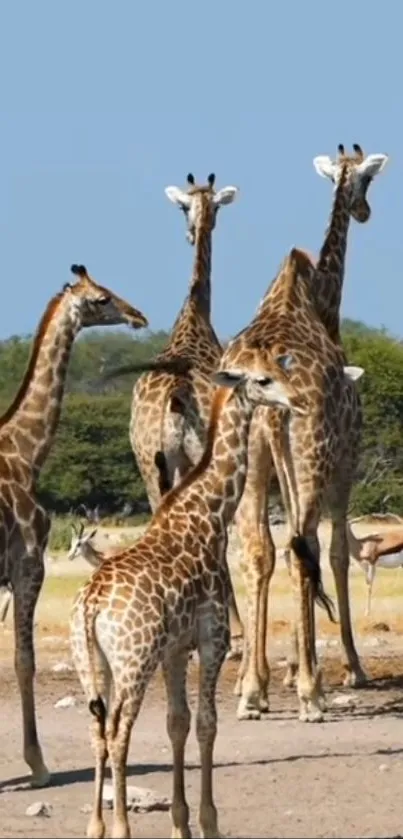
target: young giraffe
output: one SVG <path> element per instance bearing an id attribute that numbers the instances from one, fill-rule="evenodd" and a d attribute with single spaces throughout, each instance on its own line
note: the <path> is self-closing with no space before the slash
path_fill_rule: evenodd
<path id="1" fill-rule="evenodd" d="M 146 688 L 158 664 L 162 663 L 168 703 L 167 724 L 173 755 L 172 837 L 190 837 L 189 814 L 184 785 L 184 753 L 190 725 L 186 688 L 186 672 L 189 650 L 196 647 L 199 655 L 199 697 L 196 730 L 200 752 L 201 772 L 200 831 L 202 837 L 218 837 L 217 812 L 214 804 L 212 785 L 213 751 L 217 728 L 215 698 L 217 680 L 229 643 L 228 605 L 232 588 L 226 559 L 227 528 L 242 494 L 247 466 L 247 439 L 254 406 L 281 403 L 293 411 L 303 411 L 297 391 L 290 387 L 288 377 L 283 368 L 292 366 L 292 358 L 265 354 L 263 359 L 257 351 L 246 375 L 223 371 L 213 377 L 220 386 L 213 399 L 205 449 L 200 461 L 162 500 L 145 534 L 132 546 L 105 560 L 79 592 L 73 605 L 71 620 L 71 639 L 73 660 L 93 717 L 92 741 L 95 758 L 95 781 L 93 810 L 87 828 L 87 837 L 104 837 L 105 831 L 102 810 L 102 794 L 106 759 L 111 759 L 114 794 L 113 837 L 131 837 L 126 810 L 126 765 L 131 730 L 139 712 Z M 100 668 L 102 690 L 98 685 L 96 665 Z M 321 595 L 321 580 L 316 576 L 316 588 Z"/>
<path id="2" fill-rule="evenodd" d="M 213 393 L 209 376 L 219 365 L 222 349 L 211 322 L 211 266 L 212 236 L 219 208 L 233 202 L 239 190 L 232 185 L 215 192 L 215 174 L 209 175 L 207 185 L 203 186 L 196 184 L 193 175 L 189 174 L 187 192 L 175 186 L 168 186 L 165 191 L 168 198 L 184 212 L 187 222 L 187 239 L 194 248 L 194 260 L 189 293 L 173 327 L 167 346 L 134 385 L 131 411 L 130 438 L 133 451 L 146 488 L 151 510 L 155 511 L 164 493 L 184 476 L 190 467 L 198 461 L 202 454 Z M 231 599 L 230 613 L 233 644 L 236 654 L 237 639 L 244 634 L 234 595 Z M 184 375 L 173 375 L 166 366 L 166 362 L 173 362 L 175 371 L 177 360 L 183 358 L 190 361 L 195 372 L 200 372 L 204 376 Z M 112 374 L 134 371 L 135 367 L 128 366 Z M 158 369 L 159 362 L 163 362 L 164 370 Z"/>
<path id="3" fill-rule="evenodd" d="M 266 651 L 268 585 L 274 569 L 275 552 L 267 517 L 267 501 L 273 464 L 279 479 L 292 538 L 298 533 L 302 539 L 302 548 L 314 564 L 319 562 L 317 528 L 326 490 L 340 491 L 340 453 L 344 451 L 344 438 L 350 434 L 357 411 L 357 391 L 351 380 L 357 377 L 357 370 L 350 376 L 342 351 L 331 339 L 316 311 L 313 296 L 315 272 L 311 260 L 304 252 L 293 249 L 283 265 L 251 324 L 230 342 L 220 362 L 224 369 L 248 370 L 257 347 L 262 352 L 291 353 L 294 362 L 290 379 L 296 387 L 305 389 L 309 410 L 307 416 L 285 420 L 282 410 L 258 408 L 253 419 L 249 439 L 248 472 L 244 493 L 236 515 L 237 524 L 246 549 L 245 577 L 247 585 L 248 632 L 236 690 L 241 696 L 238 711 L 238 718 L 259 718 L 261 711 L 268 709 L 269 668 Z M 313 613 L 305 570 L 294 547 L 290 564 L 296 605 L 299 671 L 298 684 L 301 720 L 320 719 L 323 706 L 319 671 L 316 666 Z M 334 517 L 336 502 L 333 495 L 330 501 Z M 337 524 L 339 520 L 340 500 L 337 498 Z"/>
<path id="4" fill-rule="evenodd" d="M 330 218 L 312 282 L 313 299 L 318 316 L 324 324 L 330 337 L 343 352 L 340 334 L 340 309 L 344 277 L 348 233 L 351 217 L 361 224 L 369 220 L 371 212 L 367 197 L 367 190 L 374 177 L 382 171 L 389 157 L 383 154 L 372 154 L 365 157 L 359 144 L 353 144 L 353 155 L 346 154 L 344 146 L 339 144 L 337 160 L 333 161 L 326 155 L 314 158 L 315 169 L 321 176 L 330 178 L 334 186 L 334 197 Z M 331 526 L 330 562 L 334 576 L 340 617 L 343 663 L 345 670 L 344 684 L 357 688 L 366 682 L 366 675 L 362 668 L 354 643 L 351 621 L 348 586 L 349 555 L 347 542 L 346 523 L 350 493 L 358 459 L 362 422 L 361 402 L 357 393 L 349 432 L 341 436 L 338 463 L 339 469 L 334 478 L 330 502 Z M 291 686 L 295 681 L 298 665 L 298 649 L 296 626 L 292 631 L 291 647 L 284 683 Z"/>
<path id="5" fill-rule="evenodd" d="M 147 326 L 147 320 L 141 313 L 89 277 L 84 266 L 72 266 L 72 272 L 79 278 L 73 285 L 66 283 L 62 291 L 50 300 L 39 324 L 34 338 L 30 359 L 21 385 L 12 403 L 0 419 L 0 585 L 11 586 L 14 595 L 15 667 L 21 696 L 23 720 L 24 757 L 32 772 L 32 785 L 45 786 L 50 777 L 42 756 L 37 733 L 33 683 L 35 668 L 33 626 L 35 608 L 44 578 L 44 555 L 50 527 L 50 518 L 37 499 L 37 483 L 40 471 L 52 445 L 60 416 L 67 366 L 74 339 L 82 327 L 126 323 L 136 328 Z"/>

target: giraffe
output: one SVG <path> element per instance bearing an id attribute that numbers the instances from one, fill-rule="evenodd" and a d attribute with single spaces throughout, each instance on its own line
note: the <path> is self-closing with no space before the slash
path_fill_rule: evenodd
<path id="1" fill-rule="evenodd" d="M 374 177 L 381 172 L 389 157 L 384 154 L 372 154 L 365 156 L 360 145 L 354 142 L 352 155 L 347 154 L 343 145 L 339 143 L 337 159 L 333 161 L 327 156 L 317 156 L 313 161 L 315 169 L 320 176 L 329 178 L 334 185 L 334 194 L 330 217 L 314 275 L 313 288 L 315 307 L 331 338 L 343 352 L 340 334 L 340 309 L 345 270 L 345 262 L 348 234 L 351 216 L 359 223 L 365 223 L 370 219 L 371 211 L 367 198 L 367 190 Z M 366 676 L 356 651 L 352 632 L 348 588 L 349 557 L 346 528 L 349 497 L 358 459 L 362 425 L 361 399 L 357 395 L 351 426 L 340 442 L 342 447 L 339 458 L 340 472 L 336 482 L 338 494 L 334 490 L 331 508 L 331 529 L 330 562 L 335 580 L 341 623 L 341 636 L 345 671 L 344 684 L 356 688 L 366 683 Z M 294 626 L 284 684 L 291 686 L 295 681 L 298 665 L 297 633 Z"/>
<path id="2" fill-rule="evenodd" d="M 187 220 L 186 238 L 194 248 L 194 259 L 189 292 L 175 322 L 167 345 L 155 361 L 163 361 L 164 371 L 159 370 L 153 365 L 134 383 L 130 427 L 130 442 L 145 486 L 152 511 L 156 509 L 163 494 L 183 476 L 202 454 L 213 391 L 208 377 L 219 365 L 222 349 L 211 322 L 211 268 L 212 236 L 219 208 L 234 202 L 239 188 L 230 185 L 215 192 L 215 174 L 210 174 L 204 187 L 197 184 L 191 172 L 187 177 L 188 187 L 187 192 L 176 186 L 168 186 L 165 192 L 170 201 L 182 210 Z M 166 362 L 176 363 L 179 358 L 189 359 L 194 370 L 203 373 L 203 377 L 171 375 Z M 237 653 L 237 640 L 243 636 L 243 630 L 234 595 L 230 607 L 233 653 Z M 123 368 L 122 372 L 134 371 L 132 367 Z"/>
<path id="3" fill-rule="evenodd" d="M 223 369 L 248 370 L 257 347 L 261 353 L 291 353 L 294 360 L 290 378 L 296 387 L 305 389 L 309 410 L 307 416 L 285 418 L 280 408 L 258 408 L 253 418 L 249 439 L 248 472 L 243 495 L 235 517 L 244 550 L 243 570 L 247 589 L 247 629 L 242 660 L 235 691 L 240 697 L 237 714 L 239 719 L 259 719 L 262 711 L 268 711 L 268 686 L 270 673 L 266 650 L 268 589 L 275 562 L 275 551 L 267 516 L 268 496 L 273 466 L 277 473 L 289 523 L 291 552 L 290 567 L 296 614 L 299 670 L 297 688 L 300 705 L 300 719 L 306 721 L 321 720 L 324 705 L 320 670 L 317 666 L 314 639 L 314 617 L 309 585 L 301 558 L 302 553 L 313 563 L 320 561 L 316 527 L 326 497 L 339 535 L 344 501 L 338 494 L 348 495 L 348 480 L 340 480 L 340 454 L 345 451 L 344 440 L 351 432 L 358 409 L 358 399 L 354 379 L 358 378 L 357 370 L 349 371 L 341 348 L 331 338 L 316 309 L 314 265 L 305 252 L 293 248 L 285 260 L 252 322 L 228 344 L 221 361 Z M 332 565 L 339 556 L 333 544 Z M 346 615 L 338 598 L 342 622 Z M 296 546 L 296 536 L 301 540 Z"/>
<path id="4" fill-rule="evenodd" d="M 217 387 L 213 399 L 204 452 L 200 460 L 162 499 L 144 535 L 110 559 L 106 558 L 77 594 L 71 611 L 70 634 L 73 661 L 92 715 L 92 744 L 95 761 L 94 803 L 87 827 L 87 837 L 104 837 L 105 831 L 102 809 L 102 794 L 106 761 L 110 757 L 114 790 L 113 837 L 131 837 L 126 808 L 126 764 L 131 731 L 140 709 L 147 686 L 158 665 L 162 664 L 167 696 L 167 728 L 173 754 L 172 837 L 190 837 L 189 810 L 185 797 L 184 770 L 185 747 L 190 727 L 190 713 L 187 700 L 186 673 L 189 650 L 197 648 L 199 656 L 199 688 L 196 727 L 201 762 L 200 836 L 219 837 L 212 785 L 213 753 L 217 727 L 215 696 L 217 680 L 230 641 L 228 607 L 231 594 L 230 578 L 226 558 L 228 523 L 232 518 L 242 493 L 247 467 L 247 438 L 253 411 L 257 405 L 282 404 L 294 413 L 304 412 L 303 402 L 297 390 L 291 387 L 285 368 L 292 367 L 292 357 L 264 355 L 263 363 L 257 353 L 247 374 L 224 371 L 212 374 Z M 321 594 L 321 581 L 319 573 L 315 579 L 315 592 Z"/>
<path id="5" fill-rule="evenodd" d="M 135 328 L 145 327 L 148 323 L 143 314 L 118 297 L 111 291 L 97 284 L 88 274 L 84 266 L 73 265 L 71 269 L 77 280 L 74 284 L 66 283 L 61 291 L 50 300 L 37 328 L 26 372 L 13 401 L 0 419 L 0 585 L 12 587 L 14 599 L 15 667 L 22 703 L 24 757 L 32 773 L 32 785 L 45 786 L 51 778 L 44 762 L 37 732 L 33 682 L 35 669 L 33 622 L 35 609 L 44 578 L 44 555 L 50 527 L 50 517 L 38 501 L 37 483 L 41 468 L 50 450 L 60 417 L 67 366 L 74 339 L 82 327 L 126 323 Z"/>

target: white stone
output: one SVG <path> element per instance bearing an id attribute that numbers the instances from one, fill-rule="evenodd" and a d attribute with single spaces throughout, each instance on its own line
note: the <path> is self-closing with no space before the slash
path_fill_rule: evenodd
<path id="1" fill-rule="evenodd" d="M 379 771 L 383 772 L 385 771 L 389 771 L 389 767 L 390 768 L 387 764 L 381 764 L 379 767 Z"/>
<path id="2" fill-rule="evenodd" d="M 127 786 L 127 809 L 138 812 L 147 812 L 155 810 L 168 810 L 170 806 L 170 799 L 166 796 L 156 794 L 153 790 L 147 788 L 143 788 L 135 786 Z M 109 784 L 105 784 L 103 791 L 103 802 L 107 808 L 111 808 L 113 804 L 113 787 Z"/>
<path id="3" fill-rule="evenodd" d="M 380 645 L 380 639 L 376 637 L 373 637 L 369 638 L 364 641 L 364 645 L 372 647 Z"/>
<path id="4" fill-rule="evenodd" d="M 73 671 L 73 667 L 69 664 L 66 662 L 58 662 L 52 667 L 52 671 L 56 673 L 65 672 L 71 672 Z"/>
<path id="5" fill-rule="evenodd" d="M 54 706 L 56 708 L 65 708 L 72 707 L 76 705 L 76 698 L 70 695 L 67 695 L 56 702 Z"/>
<path id="6" fill-rule="evenodd" d="M 32 817 L 50 817 L 52 809 L 52 807 L 49 803 L 41 801 L 37 801 L 28 806 L 26 811 L 26 815 Z"/>
<path id="7" fill-rule="evenodd" d="M 332 703 L 333 706 L 344 707 L 355 707 L 356 701 L 354 695 L 350 694 L 342 694 L 333 698 Z"/>

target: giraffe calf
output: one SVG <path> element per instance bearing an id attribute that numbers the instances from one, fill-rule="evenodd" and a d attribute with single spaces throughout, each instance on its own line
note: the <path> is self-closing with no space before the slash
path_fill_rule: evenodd
<path id="1" fill-rule="evenodd" d="M 94 803 L 86 834 L 94 839 L 105 835 L 102 807 L 102 794 L 106 761 L 110 758 L 114 790 L 113 837 L 131 837 L 126 808 L 126 766 L 131 730 L 138 715 L 147 686 L 157 667 L 161 662 L 167 695 L 167 727 L 173 754 L 172 837 L 190 837 L 189 810 L 185 797 L 184 770 L 185 747 L 190 727 L 190 712 L 187 699 L 186 675 L 189 650 L 196 647 L 199 658 L 199 687 L 196 732 L 199 745 L 201 769 L 200 831 L 202 837 L 219 837 L 217 813 L 213 798 L 213 753 L 217 727 L 216 684 L 230 641 L 228 607 L 231 594 L 231 583 L 226 559 L 227 529 L 242 495 L 247 468 L 247 446 L 250 423 L 255 405 L 284 404 L 289 410 L 303 412 L 297 391 L 291 386 L 285 370 L 292 360 L 284 356 L 270 360 L 266 353 L 264 365 L 253 372 L 221 371 L 212 377 L 219 386 L 214 396 L 205 450 L 199 463 L 163 498 L 145 534 L 131 546 L 106 558 L 80 590 L 73 605 L 70 625 L 73 660 L 93 717 L 92 740 L 95 759 Z"/>

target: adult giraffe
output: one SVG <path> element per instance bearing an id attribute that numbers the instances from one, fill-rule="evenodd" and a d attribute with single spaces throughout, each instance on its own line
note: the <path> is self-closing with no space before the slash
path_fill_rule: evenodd
<path id="1" fill-rule="evenodd" d="M 71 270 L 78 279 L 74 284 L 65 283 L 62 291 L 50 300 L 41 319 L 34 338 L 29 362 L 22 382 L 10 406 L 0 419 L 0 585 L 10 585 L 14 596 L 15 666 L 22 701 L 24 757 L 32 772 L 32 785 L 45 786 L 51 778 L 44 762 L 37 732 L 33 682 L 35 670 L 33 621 L 35 609 L 44 578 L 44 555 L 50 528 L 50 517 L 38 501 L 37 492 L 38 476 L 52 445 L 60 417 L 67 367 L 74 340 L 81 328 L 97 325 L 113 325 L 126 323 L 135 328 L 146 327 L 148 322 L 143 314 L 89 277 L 85 267 L 73 265 Z"/>
<path id="2" fill-rule="evenodd" d="M 235 368 L 256 341 L 268 347 L 277 342 L 296 357 L 291 379 L 304 382 L 311 397 L 312 412 L 309 419 L 296 424 L 291 437 L 280 410 L 258 409 L 251 425 L 247 481 L 236 519 L 244 553 L 243 568 L 247 587 L 248 629 L 236 690 L 240 697 L 238 719 L 259 718 L 262 710 L 268 710 L 269 666 L 266 653 L 268 588 L 275 564 L 275 552 L 267 515 L 270 478 L 274 462 L 286 508 L 291 536 L 297 530 L 307 537 L 312 551 L 318 556 L 317 527 L 325 498 L 330 506 L 332 522 L 331 564 L 335 579 L 340 618 L 344 662 L 347 672 L 346 681 L 356 685 L 365 679 L 353 641 L 348 596 L 348 552 L 345 528 L 348 500 L 356 463 L 361 423 L 361 410 L 356 386 L 340 372 L 345 361 L 339 334 L 339 316 L 348 228 L 351 215 L 359 222 L 367 221 L 370 214 L 367 193 L 369 184 L 386 163 L 387 155 L 369 155 L 365 159 L 360 146 L 354 145 L 354 156 L 348 156 L 340 145 L 338 159 L 315 158 L 317 172 L 331 178 L 335 185 L 335 195 L 329 224 L 316 268 L 306 254 L 300 271 L 291 271 L 283 267 L 269 288 L 250 326 L 230 342 L 220 363 L 227 368 L 230 362 Z M 298 626 L 304 626 L 293 649 L 286 678 L 289 683 L 295 675 L 298 661 L 302 669 L 299 678 L 302 719 L 320 719 L 319 684 L 313 676 L 314 656 L 314 632 L 313 613 L 306 623 L 307 596 L 295 553 L 292 562 L 294 586 L 298 589 Z M 307 486 L 306 509 L 302 511 L 298 491 Z M 307 325 L 307 335 L 299 328 L 302 321 Z M 290 474 L 296 467 L 298 472 L 297 479 Z M 305 635 L 309 626 L 310 638 Z"/>
<path id="3" fill-rule="evenodd" d="M 147 493 L 153 513 L 166 491 L 177 483 L 199 459 L 203 451 L 213 393 L 210 376 L 218 367 L 223 352 L 211 321 L 211 276 L 212 236 L 219 208 L 233 202 L 239 190 L 232 185 L 215 191 L 215 174 L 210 174 L 205 185 L 198 185 L 190 173 L 187 178 L 189 188 L 185 191 L 176 186 L 168 186 L 165 191 L 168 198 L 183 211 L 187 222 L 187 239 L 194 248 L 194 259 L 189 291 L 172 329 L 167 345 L 134 384 L 130 426 L 130 441 Z M 230 608 L 233 651 L 236 652 L 236 639 L 242 636 L 243 632 L 234 596 Z M 191 364 L 193 372 L 182 376 L 168 371 L 170 362 L 175 372 L 177 359 L 184 359 Z M 113 373 L 134 371 L 135 367 L 129 366 Z M 139 363 L 138 368 L 145 369 L 148 365 Z"/>

